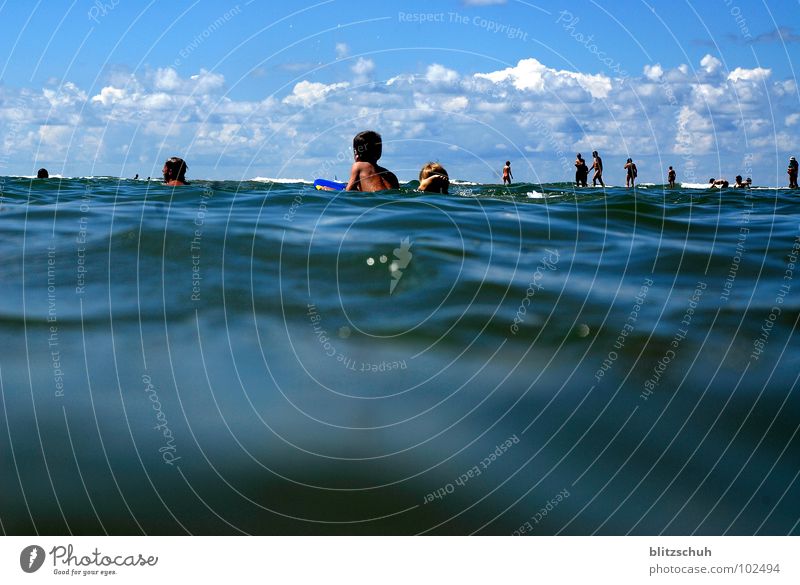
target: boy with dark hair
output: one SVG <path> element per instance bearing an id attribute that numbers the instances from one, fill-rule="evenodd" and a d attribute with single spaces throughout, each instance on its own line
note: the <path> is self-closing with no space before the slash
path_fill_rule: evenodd
<path id="1" fill-rule="evenodd" d="M 166 161 L 162 170 L 165 185 L 174 186 L 186 185 L 188 184 L 185 179 L 185 174 L 188 168 L 184 160 L 178 157 L 172 157 Z"/>
<path id="2" fill-rule="evenodd" d="M 374 192 L 389 189 L 399 189 L 399 182 L 396 176 L 391 172 L 377 164 L 382 154 L 382 140 L 379 133 L 372 131 L 365 131 L 356 135 L 353 140 L 354 163 L 351 170 L 351 175 L 345 190 L 351 191 Z"/>
<path id="3" fill-rule="evenodd" d="M 668 184 L 670 188 L 675 187 L 676 177 L 676 173 L 672 166 L 669 166 L 668 179 Z"/>

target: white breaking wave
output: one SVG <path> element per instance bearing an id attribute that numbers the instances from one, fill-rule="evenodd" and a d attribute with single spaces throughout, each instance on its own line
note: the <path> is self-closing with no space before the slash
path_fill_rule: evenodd
<path id="1" fill-rule="evenodd" d="M 706 190 L 712 187 L 709 183 L 678 183 L 680 188 L 689 189 L 701 189 Z"/>
<path id="2" fill-rule="evenodd" d="M 255 182 L 276 183 L 294 183 L 309 184 L 313 184 L 313 182 L 305 179 L 289 178 L 280 178 L 262 177 L 258 176 L 248 180 Z"/>

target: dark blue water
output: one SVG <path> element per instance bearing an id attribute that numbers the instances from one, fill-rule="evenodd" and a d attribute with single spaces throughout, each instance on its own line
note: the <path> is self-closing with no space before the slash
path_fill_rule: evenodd
<path id="1" fill-rule="evenodd" d="M 797 534 L 800 515 L 800 401 L 798 397 L 800 292 L 798 194 L 787 190 L 620 189 L 574 191 L 569 185 L 453 186 L 451 196 L 422 195 L 409 188 L 373 195 L 316 192 L 306 184 L 198 181 L 184 188 L 110 179 L 4 179 L 0 216 L 0 382 L 0 522 L 5 533 L 142 534 L 314 533 L 555 534 Z"/>

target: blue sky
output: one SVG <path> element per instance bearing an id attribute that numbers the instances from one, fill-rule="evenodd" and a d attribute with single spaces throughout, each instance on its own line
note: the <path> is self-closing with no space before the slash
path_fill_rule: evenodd
<path id="1" fill-rule="evenodd" d="M 793 62 L 800 53 L 800 2 L 713 1 L 676 3 L 631 1 L 554 3 L 486 0 L 429 2 L 253 2 L 87 0 L 4 3 L 0 7 L 0 120 L 3 129 L 0 173 L 28 175 L 41 165 L 63 175 L 158 175 L 164 159 L 177 153 L 187 159 L 192 177 L 222 178 L 346 176 L 349 164 L 349 142 L 355 132 L 369 127 L 380 131 L 386 140 L 383 163 L 407 180 L 429 159 L 441 161 L 455 178 L 494 181 L 505 159 L 513 160 L 516 179 L 534 181 L 569 180 L 575 152 L 602 151 L 612 184 L 627 155 L 639 162 L 641 180 L 661 183 L 667 165 L 674 164 L 685 182 L 703 182 L 710 176 L 752 174 L 758 184 L 783 184 L 787 156 L 800 154 L 800 106 Z"/>

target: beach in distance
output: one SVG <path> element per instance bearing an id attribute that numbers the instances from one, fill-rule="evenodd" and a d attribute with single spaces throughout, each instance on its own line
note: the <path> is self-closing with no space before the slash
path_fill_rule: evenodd
<path id="1" fill-rule="evenodd" d="M 570 183 L 493 185 L 453 180 L 447 195 L 416 192 L 417 183 L 402 181 L 400 188 L 371 194 L 317 191 L 308 180 L 255 178 L 247 181 L 194 180 L 179 189 L 144 180 L 52 177 L 46 180 L 3 177 L 0 360 L 0 517 L 5 534 L 35 534 L 797 534 L 800 496 L 797 475 L 800 353 L 797 338 L 800 240 L 797 193 L 784 188 L 710 189 L 702 183 L 577 189 Z"/>

